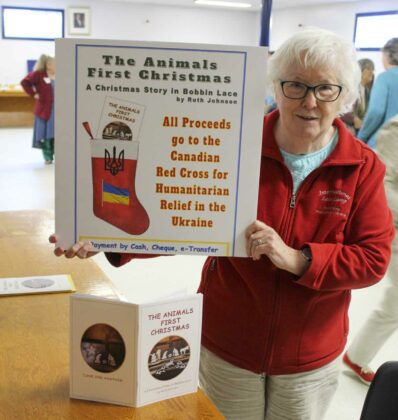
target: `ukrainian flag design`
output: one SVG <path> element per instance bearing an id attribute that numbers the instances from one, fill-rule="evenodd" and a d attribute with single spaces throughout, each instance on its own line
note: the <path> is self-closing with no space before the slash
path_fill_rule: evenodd
<path id="1" fill-rule="evenodd" d="M 129 205 L 129 193 L 128 189 L 119 188 L 105 182 L 103 182 L 102 201 L 104 202 L 120 204 L 125 205 Z"/>

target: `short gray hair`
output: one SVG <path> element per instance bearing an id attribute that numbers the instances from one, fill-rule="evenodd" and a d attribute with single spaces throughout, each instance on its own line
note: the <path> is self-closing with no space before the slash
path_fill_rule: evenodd
<path id="1" fill-rule="evenodd" d="M 382 49 L 382 52 L 386 54 L 388 61 L 390 65 L 398 65 L 398 38 L 392 38 L 386 43 Z"/>
<path id="2" fill-rule="evenodd" d="M 334 74 L 339 84 L 343 85 L 342 98 L 342 108 L 340 112 L 350 110 L 351 106 L 358 97 L 361 74 L 358 64 L 355 50 L 353 45 L 340 36 L 332 32 L 320 28 L 312 27 L 303 30 L 294 35 L 283 43 L 275 52 L 269 60 L 267 76 L 269 84 L 275 82 L 285 77 L 285 73 L 298 67 L 309 69 L 331 70 Z"/>

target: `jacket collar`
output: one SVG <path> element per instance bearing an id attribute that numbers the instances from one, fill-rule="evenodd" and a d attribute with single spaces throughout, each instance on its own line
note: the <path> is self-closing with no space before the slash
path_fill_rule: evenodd
<path id="1" fill-rule="evenodd" d="M 333 121 L 333 125 L 337 128 L 339 139 L 335 149 L 325 161 L 329 164 L 338 165 L 357 165 L 363 162 L 363 147 L 367 147 L 359 140 L 354 137 L 345 126 L 345 124 L 338 117 Z M 274 127 L 279 117 L 279 111 L 275 110 L 264 117 L 262 148 L 262 156 L 268 157 L 283 162 L 283 158 L 275 139 L 274 134 Z"/>

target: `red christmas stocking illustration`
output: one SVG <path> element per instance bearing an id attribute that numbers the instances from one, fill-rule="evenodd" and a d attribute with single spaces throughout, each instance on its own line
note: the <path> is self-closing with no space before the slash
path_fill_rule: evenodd
<path id="1" fill-rule="evenodd" d="M 111 140 L 93 139 L 88 127 L 87 123 L 83 123 L 91 138 L 93 193 L 93 210 L 95 215 L 99 218 L 132 235 L 139 235 L 145 232 L 149 226 L 149 218 L 146 211 L 139 201 L 136 194 L 135 183 L 139 142 L 133 141 Z"/>

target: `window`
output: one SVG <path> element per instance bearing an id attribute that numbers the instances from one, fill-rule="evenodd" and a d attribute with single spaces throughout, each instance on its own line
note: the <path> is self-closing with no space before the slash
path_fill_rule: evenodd
<path id="1" fill-rule="evenodd" d="M 397 37 L 398 19 L 398 10 L 391 11 L 368 13 L 362 13 L 356 14 L 356 19 L 354 33 L 354 44 L 357 49 L 368 51 L 380 50 L 388 40 L 394 37 Z"/>
<path id="2" fill-rule="evenodd" d="M 2 6 L 2 37 L 5 39 L 22 39 L 41 40 L 48 41 L 64 37 L 64 10 L 59 9 L 29 8 Z"/>

